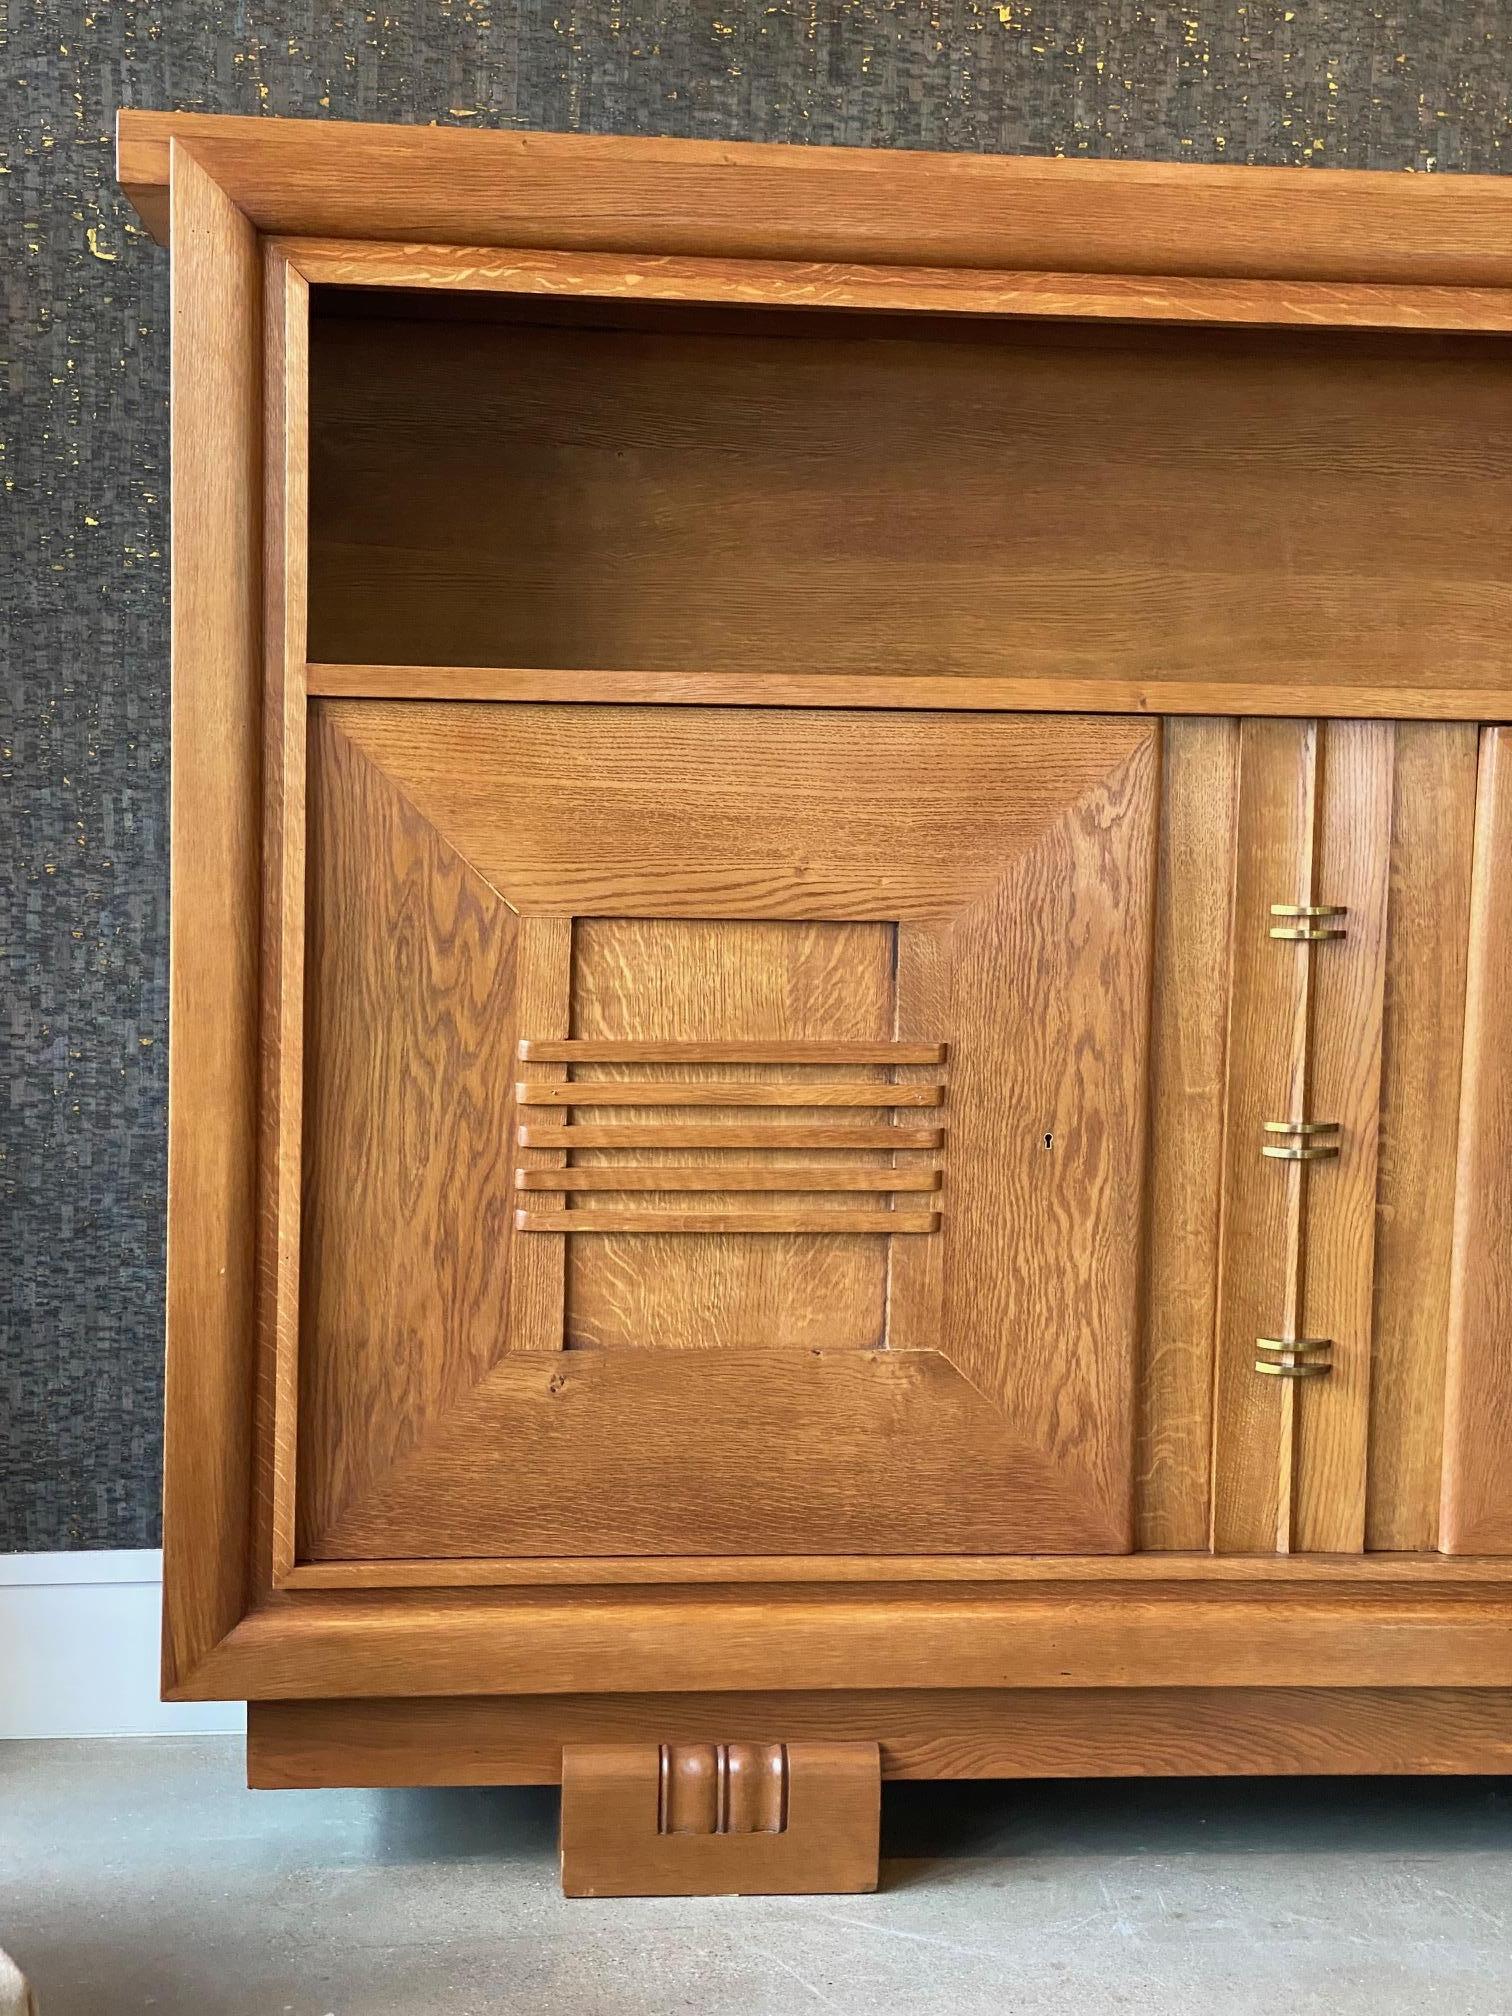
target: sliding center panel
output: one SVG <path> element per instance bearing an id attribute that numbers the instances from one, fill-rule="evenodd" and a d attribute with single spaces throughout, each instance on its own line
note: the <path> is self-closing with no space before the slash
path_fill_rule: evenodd
<path id="1" fill-rule="evenodd" d="M 469 1556 L 1124 1551 L 1128 1542 L 1159 727 L 1147 721 L 921 712 L 345 702 L 316 703 L 310 731 L 297 1536 L 303 1561 Z"/>

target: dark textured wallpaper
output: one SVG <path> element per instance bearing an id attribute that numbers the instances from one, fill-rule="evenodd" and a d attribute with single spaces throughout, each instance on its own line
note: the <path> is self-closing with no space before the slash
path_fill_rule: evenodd
<path id="1" fill-rule="evenodd" d="M 324 0 L 0 0 L 0 143 L 10 370 L 3 434 L 3 610 L 6 657 L 0 712 L 5 843 L 0 899 L 6 1041 L 0 1167 L 6 1309 L 0 1376 L 0 1550 L 149 1545 L 157 1538 L 164 1185 L 167 693 L 167 257 L 147 241 L 113 185 L 112 124 L 119 106 L 830 143 L 1444 171 L 1512 169 L 1512 0 L 1250 0 L 1250 5 L 878 0 L 642 5 L 623 0 L 542 6 L 498 0 L 393 0 L 384 10 Z"/>

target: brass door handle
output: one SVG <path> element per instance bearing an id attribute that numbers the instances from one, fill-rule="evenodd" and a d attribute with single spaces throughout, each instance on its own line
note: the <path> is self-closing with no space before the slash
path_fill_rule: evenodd
<path id="1" fill-rule="evenodd" d="M 1348 905 L 1313 905 L 1271 904 L 1269 908 L 1271 917 L 1288 921 L 1270 926 L 1269 936 L 1274 939 L 1302 942 L 1313 942 L 1344 938 L 1347 934 L 1342 922 L 1328 920 L 1341 920 L 1348 915 Z"/>
<path id="2" fill-rule="evenodd" d="M 1260 1337 L 1256 1341 L 1257 1350 L 1262 1354 L 1255 1359 L 1255 1369 L 1258 1373 L 1292 1379 L 1324 1377 L 1331 1371 L 1332 1339 L 1322 1338 L 1283 1339 Z"/>
<path id="3" fill-rule="evenodd" d="M 1269 1159 L 1288 1162 L 1311 1162 L 1337 1158 L 1340 1152 L 1341 1123 L 1328 1121 L 1267 1121 L 1263 1123 L 1264 1134 L 1275 1137 L 1295 1137 L 1290 1140 L 1268 1142 L 1262 1146 L 1262 1155 Z"/>

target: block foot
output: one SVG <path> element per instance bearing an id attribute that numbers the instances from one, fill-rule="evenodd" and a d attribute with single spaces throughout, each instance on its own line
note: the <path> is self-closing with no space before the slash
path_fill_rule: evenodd
<path id="1" fill-rule="evenodd" d="M 857 1893 L 877 1888 L 881 1758 L 876 1743 L 816 1742 L 792 1743 L 683 1743 L 567 1746 L 562 1753 L 561 1882 L 568 1896 L 660 1896 Z"/>

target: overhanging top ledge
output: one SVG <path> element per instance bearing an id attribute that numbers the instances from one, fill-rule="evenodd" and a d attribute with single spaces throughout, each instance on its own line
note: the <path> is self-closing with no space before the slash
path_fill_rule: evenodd
<path id="1" fill-rule="evenodd" d="M 485 246 L 1044 272 L 1490 287 L 1512 286 L 1512 178 L 1062 159 L 401 126 L 122 110 L 117 131 L 119 180 L 155 238 L 166 239 L 170 140 L 180 142 L 261 232 Z"/>

